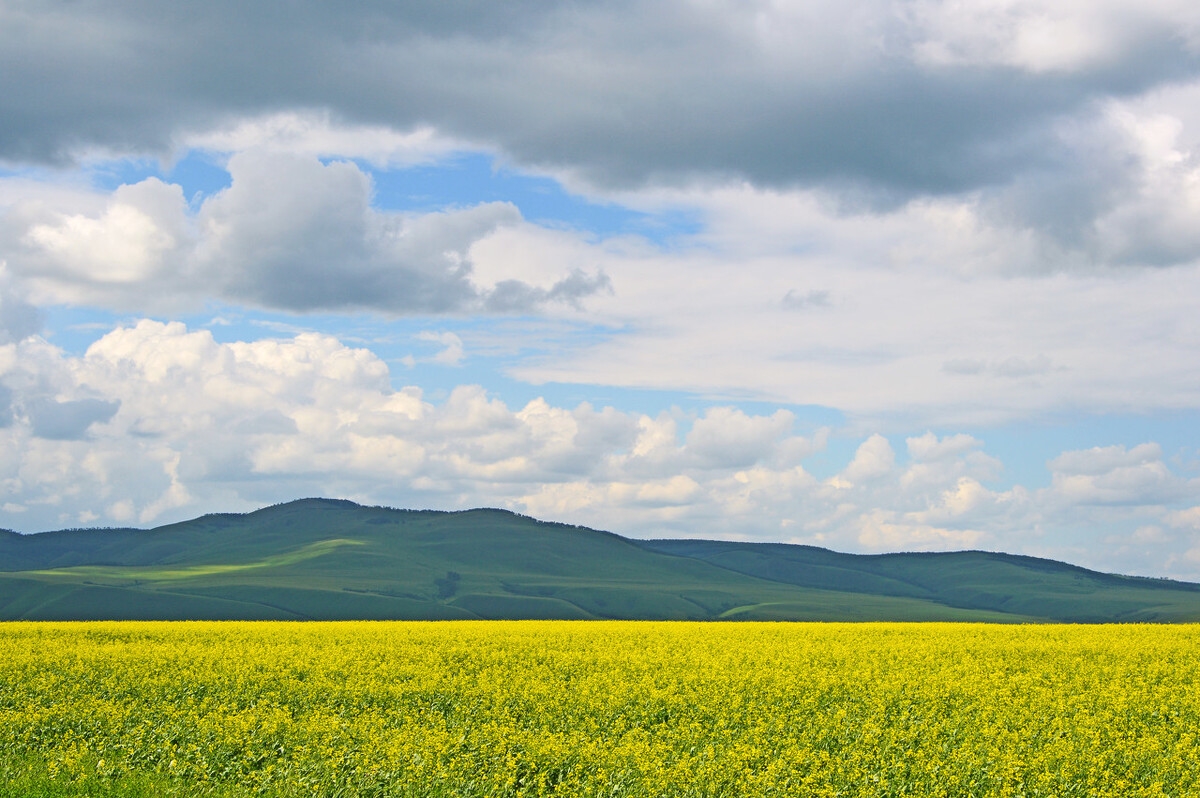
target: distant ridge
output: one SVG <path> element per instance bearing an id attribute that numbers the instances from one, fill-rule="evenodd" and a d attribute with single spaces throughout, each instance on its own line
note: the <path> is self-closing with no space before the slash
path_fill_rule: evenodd
<path id="1" fill-rule="evenodd" d="M 71 529 L 27 535 L 0 530 L 0 619 L 307 619 L 600 618 L 738 620 L 1070 622 L 1200 622 L 1200 584 L 1106 574 L 1047 559 L 981 551 L 855 555 L 802 545 L 693 540 L 631 540 L 609 532 L 538 520 L 504 510 L 424 511 L 361 506 L 347 501 L 311 497 L 242 514 L 213 514 L 153 529 Z"/>

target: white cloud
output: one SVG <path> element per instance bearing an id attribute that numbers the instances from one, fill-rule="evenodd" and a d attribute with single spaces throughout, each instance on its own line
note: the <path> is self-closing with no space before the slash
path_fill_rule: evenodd
<path id="1" fill-rule="evenodd" d="M 486 309 L 504 312 L 531 312 L 548 303 L 578 304 L 581 299 L 608 286 L 604 275 L 561 266 L 543 285 L 527 283 L 510 273 L 492 273 L 493 283 L 480 283 L 474 274 L 470 248 L 503 227 L 521 224 L 520 211 L 503 201 L 423 214 L 386 213 L 371 208 L 371 178 L 348 160 L 323 163 L 314 157 L 258 150 L 235 153 L 227 164 L 233 183 L 191 211 L 179 186 L 152 178 L 114 190 L 98 209 L 64 210 L 15 198 L 7 209 L 0 208 L 0 255 L 7 258 L 9 271 L 39 303 L 92 304 L 133 311 L 193 309 L 212 299 L 293 311 L 370 309 L 392 314 L 457 312 Z"/>
<path id="2" fill-rule="evenodd" d="M 248 150 L 261 150 L 315 158 L 347 158 L 362 159 L 381 168 L 398 168 L 436 162 L 466 148 L 463 144 L 447 139 L 428 126 L 401 133 L 387 126 L 337 123 L 327 109 L 273 113 L 251 118 L 242 118 L 214 129 L 186 134 L 175 145 L 180 151 L 195 148 L 221 153 L 236 153 Z"/>
<path id="3" fill-rule="evenodd" d="M 1090 449 L 1065 452 L 1049 462 L 1048 466 L 1052 471 L 1068 476 L 1082 475 L 1091 476 L 1101 476 L 1122 469 L 1156 465 L 1162 460 L 1162 449 L 1157 443 L 1145 443 L 1129 449 L 1123 446 L 1094 447 Z"/>
<path id="4" fill-rule="evenodd" d="M 1142 504 L 1150 502 L 1169 502 L 1178 500 L 1186 496 L 1189 490 L 1185 482 L 1173 474 L 1161 460 L 1126 466 L 1120 466 L 1099 474 L 1078 474 L 1054 472 L 1050 494 L 1072 505 Z"/>
<path id="5" fill-rule="evenodd" d="M 1195 506 L 1187 509 L 1170 512 L 1165 515 L 1164 521 L 1172 527 L 1192 529 L 1200 533 L 1200 506 Z"/>
<path id="6" fill-rule="evenodd" d="M 901 468 L 886 437 L 868 437 L 836 480 L 822 481 L 807 471 L 803 461 L 824 449 L 829 432 L 798 437 L 789 411 L 760 416 L 716 405 L 694 419 L 686 436 L 671 413 L 656 417 L 581 404 L 569 409 L 538 399 L 513 409 L 478 386 L 458 386 L 441 402 L 431 402 L 416 386 L 394 390 L 387 365 L 375 355 L 316 332 L 250 342 L 218 343 L 207 330 L 189 331 L 181 324 L 143 321 L 105 334 L 80 357 L 68 356 L 36 336 L 0 346 L 0 381 L 11 394 L 12 419 L 0 429 L 0 502 L 5 524 L 30 529 L 87 524 L 158 523 L 217 510 L 246 509 L 302 495 L 329 495 L 391 505 L 443 507 L 504 506 L 543 517 L 633 534 L 788 540 L 851 550 L 940 549 L 976 546 L 1060 557 L 1113 570 L 1194 574 L 1184 553 L 1191 545 L 1200 483 L 1175 476 L 1164 464 L 1157 444 L 1066 453 L 1052 461 L 1055 482 L 1046 490 L 989 487 L 1000 467 L 970 435 L 918 436 L 907 441 L 911 462 Z M 53 435 L 36 414 L 49 403 L 62 411 Z M 1174 531 L 1157 537 L 1144 531 L 1151 526 Z"/>
<path id="7" fill-rule="evenodd" d="M 451 332 L 441 332 L 423 331 L 416 336 L 418 340 L 440 344 L 444 348 L 425 361 L 442 365 L 455 366 L 460 365 L 465 356 L 463 343 L 459 336 Z"/>
<path id="8" fill-rule="evenodd" d="M 750 466 L 766 457 L 778 441 L 790 432 L 794 418 L 790 411 L 780 410 L 768 417 L 762 416 L 752 417 L 735 408 L 719 407 L 709 409 L 702 418 L 696 420 L 686 438 L 686 447 L 694 462 L 701 467 L 736 468 Z"/>
<path id="9" fill-rule="evenodd" d="M 930 431 L 919 437 L 911 437 L 906 439 L 907 451 L 913 460 L 922 462 L 937 461 L 958 456 L 982 446 L 980 442 L 971 436 L 963 434 L 958 434 L 940 439 Z"/>
<path id="10" fill-rule="evenodd" d="M 1200 30 L 1200 16 L 1193 3 L 1171 0 L 1134 4 L 1120 0 L 975 0 L 971 2 L 941 2 L 937 0 L 918 0 L 904 7 L 915 34 L 914 52 L 919 60 L 931 65 L 950 67 L 1005 65 L 1032 73 L 1069 73 L 1109 66 L 1132 59 L 1158 39 L 1173 35 L 1194 43 Z"/>
<path id="11" fill-rule="evenodd" d="M 45 255 L 41 265 L 52 270 L 57 266 L 76 280 L 105 284 L 141 284 L 160 273 L 164 257 L 182 243 L 180 234 L 186 226 L 182 211 L 184 205 L 182 192 L 178 186 L 167 185 L 153 177 L 139 184 L 121 186 L 116 190 L 103 214 L 97 218 L 79 214 L 62 216 L 54 222 L 32 224 L 21 238 L 21 245 Z"/>
<path id="12" fill-rule="evenodd" d="M 889 473 L 894 468 L 895 454 L 886 438 L 878 434 L 874 434 L 859 446 L 853 459 L 840 475 L 845 480 L 852 484 L 881 477 Z"/>
<path id="13" fill-rule="evenodd" d="M 892 511 L 876 510 L 859 518 L 860 531 L 857 542 L 873 550 L 933 550 L 960 549 L 974 547 L 991 536 L 981 531 L 972 529 L 951 529 L 910 521 Z"/>
<path id="14" fill-rule="evenodd" d="M 926 510 L 909 513 L 908 518 L 921 523 L 949 523 L 965 517 L 971 517 L 977 522 L 987 514 L 980 511 L 994 509 L 999 502 L 1010 500 L 1010 497 L 1000 497 L 969 476 L 961 476 L 953 487 L 943 491 L 939 500 L 935 502 Z M 978 540 L 986 536 L 982 533 L 975 532 L 975 539 Z"/>
<path id="15" fill-rule="evenodd" d="M 637 249 L 617 240 L 568 247 L 513 228 L 502 233 L 507 243 L 518 241 L 529 252 L 579 259 L 610 277 L 614 294 L 590 297 L 587 317 L 616 332 L 515 364 L 513 375 L 531 382 L 567 382 L 687 391 L 715 397 L 744 398 L 837 408 L 867 429 L 1000 422 L 1057 412 L 1120 412 L 1191 408 L 1200 403 L 1200 376 L 1187 367 L 1200 344 L 1200 331 L 1189 321 L 1200 293 L 1200 266 L 1193 264 L 1123 274 L 1114 267 L 1047 269 L 1039 231 L 1004 229 L 971 200 L 915 203 L 890 211 L 841 212 L 821 205 L 817 196 L 724 189 L 672 196 L 707 210 L 702 233 L 667 250 Z M 798 284 L 820 286 L 838 301 L 797 312 L 780 301 Z M 489 270 L 496 254 L 490 244 L 472 249 L 481 271 Z"/>

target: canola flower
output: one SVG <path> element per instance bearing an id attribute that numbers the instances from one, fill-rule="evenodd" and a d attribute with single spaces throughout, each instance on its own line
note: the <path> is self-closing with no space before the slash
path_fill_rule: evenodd
<path id="1" fill-rule="evenodd" d="M 640 796 L 1200 796 L 1200 626 L 1006 626 L 939 624 L 755 624 L 751 623 L 527 622 L 179 623 L 0 623 L 0 773 L 5 795 Z"/>

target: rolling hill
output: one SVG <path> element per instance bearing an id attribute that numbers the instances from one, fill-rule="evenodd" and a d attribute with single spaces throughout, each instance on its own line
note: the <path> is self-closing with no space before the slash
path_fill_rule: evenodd
<path id="1" fill-rule="evenodd" d="M 924 554 L 852 555 L 807 546 L 686 540 L 638 541 L 586 528 L 542 522 L 501 510 L 411 511 L 362 506 L 342 500 L 305 499 L 241 515 L 211 515 L 155 529 L 67 530 L 26 535 L 0 531 L 0 619 L 362 619 L 561 618 L 825 620 L 1152 622 L 1200 621 L 1200 584 L 1102 574 L 1051 560 L 983 552 Z"/>

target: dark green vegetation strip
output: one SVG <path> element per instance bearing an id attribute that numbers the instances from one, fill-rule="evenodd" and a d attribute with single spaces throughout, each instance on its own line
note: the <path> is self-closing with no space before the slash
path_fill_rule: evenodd
<path id="1" fill-rule="evenodd" d="M 0 619 L 59 620 L 132 619 L 723 619 L 727 620 L 1176 622 L 1200 620 L 1200 585 L 1108 575 L 1048 560 L 982 552 L 862 556 L 805 546 L 679 540 L 637 541 L 585 528 L 543 522 L 495 509 L 451 513 L 362 507 L 349 502 L 313 499 L 294 502 L 243 515 L 213 515 L 152 530 L 72 530 L 24 536 L 0 531 Z"/>

